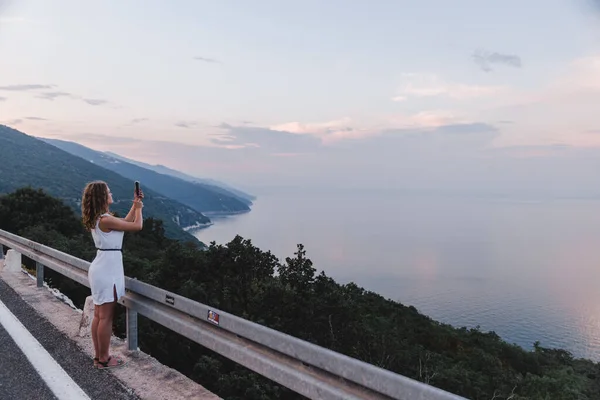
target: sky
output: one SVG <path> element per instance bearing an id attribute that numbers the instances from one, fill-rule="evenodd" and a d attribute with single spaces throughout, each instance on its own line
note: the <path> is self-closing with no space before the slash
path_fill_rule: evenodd
<path id="1" fill-rule="evenodd" d="M 30 135 L 75 141 L 96 150 L 110 151 L 145 162 L 166 165 L 197 176 L 218 179 L 246 188 L 276 185 L 304 187 L 439 191 L 458 193 L 512 193 L 578 196 L 600 193 L 593 183 L 600 158 L 600 2 L 592 0 L 512 0 L 496 1 L 464 0 L 293 1 L 257 0 L 251 2 L 183 0 L 170 1 L 146 0 L 87 2 L 72 0 L 0 0 L 0 122 Z"/>

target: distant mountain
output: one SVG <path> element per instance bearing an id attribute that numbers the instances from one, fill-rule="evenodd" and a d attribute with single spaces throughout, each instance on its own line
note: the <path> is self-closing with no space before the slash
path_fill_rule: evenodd
<path id="1" fill-rule="evenodd" d="M 250 210 L 249 206 L 246 201 L 242 201 L 235 195 L 221 188 L 204 184 L 196 183 L 173 176 L 160 173 L 123 160 L 123 158 L 118 159 L 109 154 L 91 149 L 74 142 L 53 139 L 39 138 L 42 140 L 61 149 L 95 164 L 104 167 L 132 180 L 139 180 L 143 187 L 150 188 L 157 192 L 176 200 L 203 213 L 215 213 L 228 214 L 246 212 Z"/>
<path id="2" fill-rule="evenodd" d="M 43 189 L 51 195 L 60 199 L 80 213 L 80 202 L 83 189 L 86 183 L 93 180 L 104 180 L 109 184 L 115 200 L 112 209 L 124 216 L 130 209 L 133 196 L 133 180 L 124 177 L 115 172 L 89 162 L 38 139 L 6 126 L 0 124 L 0 193 L 7 193 L 26 186 Z M 158 193 L 150 188 L 145 188 L 144 216 L 162 219 L 167 236 L 177 239 L 198 242 L 196 238 L 182 228 L 195 225 L 206 225 L 210 223 L 210 219 L 198 211 L 175 200 Z"/>
<path id="3" fill-rule="evenodd" d="M 203 184 L 211 187 L 215 190 L 222 189 L 229 195 L 234 195 L 249 205 L 257 198 L 250 194 L 246 193 L 227 184 L 213 179 L 195 177 L 159 164 L 153 165 L 130 159 L 112 152 L 107 152 L 105 153 L 117 159 L 137 165 L 144 168 L 149 169 L 162 174 L 169 175 L 191 182 Z"/>

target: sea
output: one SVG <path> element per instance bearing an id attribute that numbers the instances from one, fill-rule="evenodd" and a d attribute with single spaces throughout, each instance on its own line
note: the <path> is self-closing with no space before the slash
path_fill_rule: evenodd
<path id="1" fill-rule="evenodd" d="M 495 332 L 505 340 L 530 350 L 537 340 L 543 346 L 569 350 L 574 356 L 600 361 L 600 200 L 526 199 L 486 196 L 439 196 L 378 191 L 265 189 L 261 192 L 248 213 L 225 217 L 212 216 L 213 226 L 193 232 L 204 243 L 226 244 L 239 234 L 264 251 L 269 250 L 283 262 L 287 256 L 293 257 L 299 243 L 303 244 L 317 271 L 323 271 L 340 283 L 351 282 L 395 301 L 416 307 L 420 312 L 444 323 Z"/>

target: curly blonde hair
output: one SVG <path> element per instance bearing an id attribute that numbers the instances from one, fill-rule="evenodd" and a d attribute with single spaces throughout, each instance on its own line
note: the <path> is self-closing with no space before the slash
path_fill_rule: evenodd
<path id="1" fill-rule="evenodd" d="M 108 192 L 109 194 L 108 185 L 102 181 L 94 181 L 88 183 L 84 189 L 81 203 L 82 219 L 83 224 L 89 232 L 95 228 L 98 218 L 104 213 L 108 212 Z"/>

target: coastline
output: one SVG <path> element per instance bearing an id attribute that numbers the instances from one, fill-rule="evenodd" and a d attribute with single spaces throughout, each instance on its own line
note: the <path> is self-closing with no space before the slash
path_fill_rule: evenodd
<path id="1" fill-rule="evenodd" d="M 187 232 L 188 232 L 191 230 L 204 229 L 209 227 L 210 226 L 214 225 L 214 223 L 212 221 L 208 223 L 198 223 L 190 226 L 184 227 L 182 227 L 183 230 Z"/>
<path id="2" fill-rule="evenodd" d="M 217 211 L 203 212 L 202 214 L 210 218 L 211 217 L 223 218 L 231 216 L 235 216 L 251 212 L 252 210 L 250 207 L 248 210 L 232 211 Z"/>
<path id="3" fill-rule="evenodd" d="M 215 223 L 211 218 L 226 218 L 232 216 L 236 216 L 247 213 L 252 212 L 252 208 L 247 210 L 237 211 L 233 211 L 229 212 L 225 211 L 203 212 L 202 214 L 212 220 L 208 223 L 197 223 L 190 226 L 182 227 L 183 230 L 187 232 L 192 231 L 202 230 L 214 225 Z"/>

